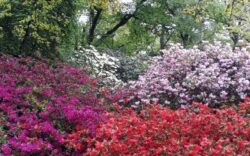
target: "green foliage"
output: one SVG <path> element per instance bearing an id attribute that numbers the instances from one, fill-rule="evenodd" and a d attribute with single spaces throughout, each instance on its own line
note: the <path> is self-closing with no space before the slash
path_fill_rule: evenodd
<path id="1" fill-rule="evenodd" d="M 225 3 L 226 8 L 225 9 L 226 21 L 225 19 L 224 23 L 227 27 L 228 32 L 229 31 L 231 39 L 232 39 L 234 46 L 237 46 L 239 40 L 248 40 L 249 43 L 250 39 L 249 41 L 250 31 L 249 32 L 250 23 L 250 1 L 248 0 L 227 0 Z"/>
<path id="2" fill-rule="evenodd" d="M 1 124 L 0 127 L 0 144 L 6 143 L 7 141 L 7 136 L 8 135 L 4 134 L 4 127 L 5 129 L 4 125 Z M 4 116 L 2 112 L 0 115 L 0 120 L 5 120 L 6 116 L 5 118 L 5 114 Z"/>
<path id="3" fill-rule="evenodd" d="M 0 51 L 9 52 L 13 54 L 36 55 L 40 56 L 41 54 L 46 56 L 67 58 L 72 52 L 80 47 L 87 47 L 93 45 L 99 49 L 104 49 L 108 48 L 125 52 L 129 54 L 135 54 L 140 51 L 145 51 L 154 52 L 168 47 L 171 42 L 179 42 L 185 47 L 190 47 L 200 43 L 205 40 L 210 42 L 218 39 L 217 34 L 224 36 L 232 40 L 234 47 L 239 45 L 239 41 L 250 42 L 250 33 L 249 29 L 250 25 L 250 4 L 249 0 L 227 0 L 223 1 L 209 0 L 133 0 L 131 4 L 123 3 L 118 0 L 25 0 L 21 1 L 17 0 L 0 0 Z M 82 23 L 78 22 L 79 17 L 84 13 L 86 16 L 86 22 Z"/>
<path id="4" fill-rule="evenodd" d="M 128 14 L 133 14 L 131 20 L 113 34 L 103 40 L 95 39 L 93 44 L 98 47 L 117 49 L 124 51 L 131 54 L 141 50 L 156 51 L 167 47 L 169 42 L 179 42 L 186 46 L 192 46 L 200 43 L 204 40 L 213 41 L 215 34 L 223 28 L 220 23 L 226 19 L 223 12 L 223 5 L 218 3 L 214 0 L 205 1 L 203 0 L 198 1 L 194 0 L 188 0 L 184 2 L 181 0 L 154 0 L 152 1 L 143 3 L 137 10 Z M 119 12 L 115 13 L 111 13 L 107 14 L 103 14 L 96 29 L 96 37 L 102 35 L 105 30 L 110 29 L 126 13 Z M 135 1 L 135 7 L 138 7 L 138 1 Z"/>
<path id="5" fill-rule="evenodd" d="M 32 55 L 36 51 L 43 54 L 43 55 L 52 56 L 56 54 L 58 45 L 62 42 L 65 37 L 68 37 L 70 25 L 75 19 L 76 15 L 76 0 L 71 1 L 55 0 L 30 0 L 18 1 L 20 0 L 6 1 L 2 0 L 0 3 L 0 10 L 3 10 L 0 16 L 0 20 L 1 34 L 0 43 L 1 51 L 5 51 L 12 52 L 18 54 Z"/>
<path id="6" fill-rule="evenodd" d="M 111 10 L 115 11 L 119 8 L 120 2 L 119 4 L 119 0 L 86 0 L 87 2 L 90 6 L 91 7 L 96 7 L 101 8 L 107 11 L 109 9 L 113 9 Z"/>

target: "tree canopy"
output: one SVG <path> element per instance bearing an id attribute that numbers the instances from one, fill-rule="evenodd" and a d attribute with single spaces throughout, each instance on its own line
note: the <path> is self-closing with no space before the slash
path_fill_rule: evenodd
<path id="1" fill-rule="evenodd" d="M 250 38 L 249 22 L 250 16 L 250 2 L 247 0 L 180 0 L 135 0 L 125 3 L 118 0 L 25 0 L 21 1 L 17 0 L 0 0 L 0 50 L 16 54 L 32 55 L 36 53 L 48 56 L 57 56 L 60 51 L 67 52 L 86 46 L 93 45 L 100 49 L 107 48 L 120 50 L 130 54 L 136 53 L 140 51 L 155 51 L 166 48 L 171 43 L 180 43 L 185 47 L 193 46 L 204 41 L 222 40 L 231 43 L 234 47 L 238 46 L 244 42 L 249 42 Z M 80 16 L 84 16 L 86 22 L 79 22 Z"/>

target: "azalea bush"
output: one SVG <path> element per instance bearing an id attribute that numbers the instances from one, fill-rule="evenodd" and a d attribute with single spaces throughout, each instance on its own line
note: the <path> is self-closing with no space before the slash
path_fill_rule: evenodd
<path id="1" fill-rule="evenodd" d="M 107 119 L 103 113 L 103 109 L 100 105 L 101 101 L 98 97 L 100 93 L 96 86 L 97 81 L 87 75 L 84 70 L 78 69 L 68 65 L 64 65 L 58 62 L 51 65 L 45 60 L 34 60 L 31 58 L 17 58 L 4 55 L 0 57 L 0 145 L 0 155 L 16 155 L 20 156 L 25 155 L 71 155 L 86 150 L 85 146 L 72 151 L 70 146 L 65 145 L 68 138 L 75 130 L 80 128 L 85 130 L 87 136 L 91 137 L 95 135 L 95 131 L 99 124 Z"/>
<path id="2" fill-rule="evenodd" d="M 220 155 L 224 156 L 231 155 L 245 155 L 250 152 L 250 120 L 248 115 L 250 114 L 250 103 L 248 99 L 245 102 L 240 104 L 237 111 L 231 107 L 216 109 L 209 108 L 208 106 L 199 103 L 195 103 L 188 109 L 179 109 L 175 111 L 171 109 L 162 107 L 159 105 L 149 105 L 138 114 L 136 113 L 130 108 L 123 110 L 117 105 L 118 112 L 108 114 L 110 117 L 106 124 L 104 124 L 97 130 L 97 134 L 94 140 L 85 139 L 85 142 L 89 142 L 89 147 L 86 155 L 94 156 L 101 155 L 142 155 L 146 156 L 155 155 L 173 155 L 180 156 L 187 155 L 191 156 L 202 155 Z"/>
<path id="3" fill-rule="evenodd" d="M 130 83 L 129 88 L 134 90 L 134 100 L 138 106 L 141 103 L 148 103 L 153 101 L 163 105 L 169 105 L 175 108 L 189 104 L 193 101 L 205 103 L 213 107 L 221 106 L 223 104 L 236 104 L 246 97 L 250 95 L 250 54 L 243 50 L 237 50 L 233 51 L 231 47 L 222 45 L 218 43 L 211 45 L 205 45 L 202 50 L 197 48 L 189 49 L 185 49 L 178 45 L 174 45 L 170 49 L 162 51 L 163 55 L 155 57 L 151 66 L 144 75 L 140 76 L 138 81 Z"/>
<path id="4" fill-rule="evenodd" d="M 76 51 L 68 58 L 68 62 L 69 62 L 77 66 L 86 68 L 89 73 L 95 77 L 99 78 L 99 85 L 103 86 L 107 85 L 113 87 L 120 86 L 125 83 L 131 80 L 137 80 L 140 74 L 142 74 L 150 63 L 150 57 L 145 53 L 139 53 L 133 56 L 129 56 L 119 51 L 108 49 L 102 51 L 98 51 L 92 46 L 88 48 L 81 48 L 80 50 Z"/>
<path id="5" fill-rule="evenodd" d="M 86 69 L 90 74 L 96 77 L 100 80 L 99 82 L 100 86 L 107 85 L 114 87 L 114 86 L 122 84 L 122 82 L 117 76 L 116 72 L 120 65 L 119 59 L 116 58 L 109 55 L 105 53 L 102 54 L 95 49 L 95 48 L 91 46 L 90 48 L 82 48 L 79 50 L 74 52 L 72 56 L 68 59 L 69 62 L 74 64 L 78 66 L 78 67 L 82 67 Z"/>

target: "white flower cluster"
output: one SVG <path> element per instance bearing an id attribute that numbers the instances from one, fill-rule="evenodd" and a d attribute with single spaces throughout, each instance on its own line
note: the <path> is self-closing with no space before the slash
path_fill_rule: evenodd
<path id="1" fill-rule="evenodd" d="M 73 56 L 70 57 L 69 62 L 73 63 L 79 66 L 86 68 L 89 73 L 93 76 L 97 77 L 100 81 L 99 83 L 102 85 L 108 85 L 113 87 L 122 84 L 123 82 L 117 78 L 116 72 L 120 65 L 120 61 L 116 58 L 106 54 L 107 53 L 100 54 L 92 45 L 89 49 L 85 48 L 81 48 L 79 51 L 75 51 L 73 55 Z"/>

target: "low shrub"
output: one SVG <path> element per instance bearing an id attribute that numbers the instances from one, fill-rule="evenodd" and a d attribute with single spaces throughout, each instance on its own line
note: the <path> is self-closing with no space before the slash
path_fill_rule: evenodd
<path id="1" fill-rule="evenodd" d="M 167 50 L 163 50 L 163 55 L 155 57 L 151 66 L 144 75 L 140 76 L 138 81 L 130 83 L 129 87 L 134 91 L 134 101 L 145 103 L 153 101 L 163 105 L 169 105 L 175 108 L 189 104 L 193 101 L 205 103 L 213 107 L 217 107 L 226 104 L 238 103 L 244 99 L 245 97 L 250 95 L 250 56 L 247 52 L 238 50 L 234 51 L 229 47 L 218 44 L 204 46 L 203 50 L 199 50 L 198 48 L 188 49 L 184 49 L 178 45 L 173 46 Z"/>
<path id="2" fill-rule="evenodd" d="M 249 100 L 239 104 L 238 112 L 231 107 L 227 107 L 219 109 L 214 109 L 199 103 L 195 103 L 188 109 L 179 109 L 175 111 L 158 105 L 149 105 L 139 114 L 135 113 L 130 107 L 124 110 L 119 109 L 120 105 L 117 105 L 118 113 L 111 113 L 107 123 L 102 125 L 97 131 L 96 138 L 93 140 L 84 140 L 90 144 L 86 155 L 94 156 L 101 155 L 142 155 L 146 156 L 155 155 L 170 155 L 180 156 L 187 155 L 191 156 L 202 155 L 220 155 L 224 156 L 231 155 L 247 155 L 250 151 L 250 123 L 249 116 L 250 102 Z"/>
<path id="3" fill-rule="evenodd" d="M 100 106 L 100 99 L 96 98 L 99 92 L 96 86 L 96 80 L 89 77 L 83 70 L 59 63 L 49 66 L 47 60 L 34 60 L 31 58 L 16 58 L 4 55 L 0 57 L 0 144 L 0 155 L 16 155 L 20 156 L 25 155 L 71 155 L 78 152 L 83 152 L 86 148 L 80 148 L 72 152 L 71 147 L 65 146 L 65 140 L 79 127 L 86 130 L 86 135 L 90 137 L 95 135 L 95 131 L 99 124 L 106 120 L 103 110 Z"/>

